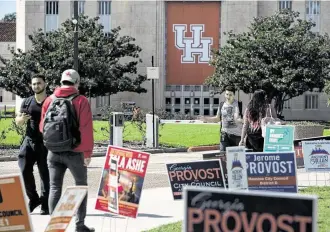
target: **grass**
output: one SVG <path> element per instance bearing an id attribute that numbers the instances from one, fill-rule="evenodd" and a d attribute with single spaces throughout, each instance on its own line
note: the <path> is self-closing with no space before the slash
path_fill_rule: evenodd
<path id="1" fill-rule="evenodd" d="M 184 124 L 167 124 L 160 127 L 160 143 L 166 145 L 176 147 L 186 147 L 204 145 L 212 145 L 219 144 L 220 135 L 219 133 L 220 129 L 220 125 L 202 125 L 194 124 L 190 125 Z M 108 128 L 108 121 L 93 121 L 94 131 L 94 138 L 96 142 L 105 142 L 109 141 L 109 135 L 107 131 L 101 128 Z M 123 137 L 124 141 L 142 141 L 142 135 L 136 125 L 126 121 Z M 19 145 L 20 137 L 15 131 L 11 131 L 6 134 L 6 138 L 3 140 L 0 139 L 0 145 Z M 12 119 L 0 119 L 0 132 L 5 129 L 11 127 Z"/>
<path id="2" fill-rule="evenodd" d="M 299 191 L 299 193 L 304 194 L 313 195 L 317 195 L 318 197 L 318 230 L 316 231 L 323 232 L 329 232 L 330 230 L 330 220 L 329 216 L 330 212 L 330 187 L 309 187 Z M 165 225 L 146 231 L 147 232 L 181 232 L 182 230 L 182 223 L 181 221 L 179 222 L 173 223 Z"/>

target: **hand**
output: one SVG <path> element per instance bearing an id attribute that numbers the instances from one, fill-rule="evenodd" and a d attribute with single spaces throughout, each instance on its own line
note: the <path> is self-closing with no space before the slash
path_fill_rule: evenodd
<path id="1" fill-rule="evenodd" d="M 27 121 L 32 118 L 31 117 L 29 114 L 24 113 L 23 112 L 21 117 L 22 117 L 25 123 Z"/>
<path id="2" fill-rule="evenodd" d="M 88 167 L 91 161 L 91 158 L 84 158 L 84 166 Z"/>
<path id="3" fill-rule="evenodd" d="M 197 117 L 197 120 L 203 121 L 205 124 L 207 122 L 205 117 L 200 115 L 200 116 Z"/>
<path id="4" fill-rule="evenodd" d="M 239 143 L 239 146 L 245 146 L 245 143 L 242 139 Z"/>

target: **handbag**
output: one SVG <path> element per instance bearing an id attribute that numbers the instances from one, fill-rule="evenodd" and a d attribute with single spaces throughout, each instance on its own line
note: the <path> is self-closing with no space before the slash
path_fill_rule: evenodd
<path id="1" fill-rule="evenodd" d="M 261 121 L 262 137 L 265 137 L 266 133 L 266 126 L 269 125 L 273 125 L 277 124 L 275 125 L 281 124 L 281 120 L 278 118 L 274 118 L 272 115 L 272 108 L 270 104 L 269 103 L 268 108 L 266 111 L 266 115 Z M 267 117 L 267 113 L 269 110 L 270 116 L 271 117 Z"/>

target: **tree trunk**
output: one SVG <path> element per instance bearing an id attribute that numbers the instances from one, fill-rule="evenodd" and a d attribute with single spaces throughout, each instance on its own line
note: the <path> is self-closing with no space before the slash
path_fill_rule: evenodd
<path id="1" fill-rule="evenodd" d="M 275 98 L 275 108 L 278 118 L 283 119 L 284 117 L 282 116 L 283 110 L 283 105 L 284 103 L 283 98 L 283 94 L 280 94 L 280 93 L 276 95 Z"/>

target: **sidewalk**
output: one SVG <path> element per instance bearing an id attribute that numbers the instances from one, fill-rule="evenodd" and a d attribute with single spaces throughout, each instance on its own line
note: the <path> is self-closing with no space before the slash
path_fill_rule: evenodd
<path id="1" fill-rule="evenodd" d="M 94 227 L 96 232 L 139 232 L 151 229 L 161 225 L 183 220 L 183 201 L 181 200 L 174 201 L 172 195 L 171 189 L 167 187 L 168 188 L 156 188 L 143 190 L 139 210 L 139 214 L 137 219 L 120 217 L 113 217 L 105 214 L 101 211 L 95 210 L 94 207 L 96 198 L 89 198 L 88 203 L 88 207 L 86 221 L 86 226 Z M 35 232 L 43 232 L 47 225 L 50 219 L 50 216 L 42 216 L 36 213 L 31 214 L 33 226 Z M 69 227 L 68 226 L 67 232 L 75 231 L 74 222 L 75 218 L 73 218 Z M 38 212 L 39 208 L 35 210 Z"/>

